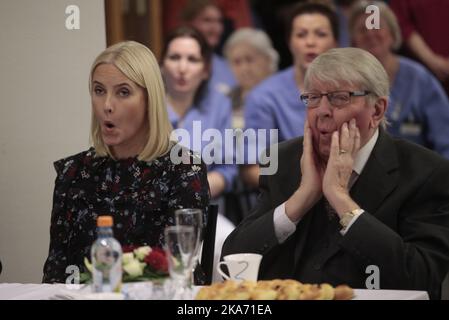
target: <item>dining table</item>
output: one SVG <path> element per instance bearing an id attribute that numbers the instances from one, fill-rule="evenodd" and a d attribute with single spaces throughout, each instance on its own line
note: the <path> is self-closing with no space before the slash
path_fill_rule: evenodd
<path id="1" fill-rule="evenodd" d="M 139 299 L 161 299 L 160 295 L 143 294 L 145 290 L 149 293 L 154 292 L 154 287 L 150 284 L 136 284 L 124 286 L 123 294 L 109 295 L 104 295 L 92 294 L 90 287 L 86 285 L 46 284 L 22 283 L 0 283 L 0 300 L 59 300 L 63 299 L 72 300 L 89 300 L 97 298 L 100 299 L 125 299 L 130 298 L 138 300 Z M 401 290 L 365 289 L 354 289 L 354 295 L 353 300 L 429 300 L 429 294 L 425 291 Z M 195 287 L 192 292 L 196 292 L 200 287 Z"/>

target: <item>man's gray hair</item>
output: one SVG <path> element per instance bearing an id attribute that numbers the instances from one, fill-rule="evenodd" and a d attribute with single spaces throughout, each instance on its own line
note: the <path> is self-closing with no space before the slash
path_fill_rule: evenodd
<path id="1" fill-rule="evenodd" d="M 241 28 L 232 33 L 231 35 L 225 43 L 223 51 L 226 58 L 229 59 L 229 53 L 230 49 L 236 45 L 243 43 L 251 46 L 264 55 L 269 58 L 270 64 L 270 69 L 272 72 L 276 72 L 278 68 L 279 56 L 278 52 L 273 48 L 271 40 L 268 36 L 264 31 L 251 28 Z"/>
<path id="2" fill-rule="evenodd" d="M 389 97 L 389 78 L 382 64 L 370 53 L 362 49 L 349 47 L 350 48 L 337 48 L 328 50 L 317 57 L 310 65 L 306 73 L 304 83 L 306 91 L 310 90 L 313 83 L 318 82 L 328 84 L 338 88 L 345 84 L 351 86 L 356 87 L 360 90 L 367 90 L 373 94 L 366 97 L 374 103 L 378 97 Z"/>

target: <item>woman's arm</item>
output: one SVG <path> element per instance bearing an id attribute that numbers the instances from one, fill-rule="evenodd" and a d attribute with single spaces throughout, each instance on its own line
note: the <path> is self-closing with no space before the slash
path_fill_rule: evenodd
<path id="1" fill-rule="evenodd" d="M 61 162 L 55 162 L 55 168 L 58 173 L 55 181 L 55 185 L 53 197 L 53 206 L 51 216 L 49 253 L 43 268 L 43 282 L 48 283 L 61 282 L 65 282 L 66 276 L 67 258 L 67 248 L 70 225 L 66 210 L 67 178 L 64 173 L 70 170 L 73 172 L 73 165 L 69 169 L 65 168 Z"/>
<path id="2" fill-rule="evenodd" d="M 420 58 L 436 76 L 440 80 L 444 80 L 449 77 L 449 57 L 444 57 L 437 54 L 429 47 L 421 36 L 415 31 L 411 33 L 411 34 L 407 41 L 407 43 L 411 50 Z"/>

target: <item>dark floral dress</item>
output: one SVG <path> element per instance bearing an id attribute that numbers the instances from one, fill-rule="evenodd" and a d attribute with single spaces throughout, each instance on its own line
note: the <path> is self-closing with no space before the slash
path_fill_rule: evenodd
<path id="1" fill-rule="evenodd" d="M 149 162 L 139 161 L 137 157 L 120 160 L 115 160 L 109 157 L 95 157 L 95 150 L 93 148 L 54 163 L 57 174 L 55 184 L 52 214 L 51 218 L 49 254 L 44 266 L 43 282 L 65 282 L 67 265 L 77 265 L 81 272 L 85 272 L 84 257 L 90 258 L 90 248 L 96 237 L 96 220 L 99 215 L 112 215 L 114 219 L 114 236 L 122 245 L 145 245 L 163 247 L 163 233 L 165 226 L 174 224 L 173 210 L 180 208 L 202 208 L 207 220 L 207 209 L 210 198 L 206 167 L 203 163 L 195 164 L 193 160 L 196 156 L 187 151 L 187 157 L 191 158 L 190 164 L 174 164 L 170 159 L 170 153 Z"/>

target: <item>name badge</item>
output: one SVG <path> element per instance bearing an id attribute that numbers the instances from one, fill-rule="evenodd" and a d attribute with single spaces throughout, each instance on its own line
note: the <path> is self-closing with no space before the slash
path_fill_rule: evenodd
<path id="1" fill-rule="evenodd" d="M 421 135 L 422 130 L 422 126 L 418 123 L 402 123 L 400 127 L 400 134 L 406 136 L 406 135 L 411 136 L 417 136 Z"/>

